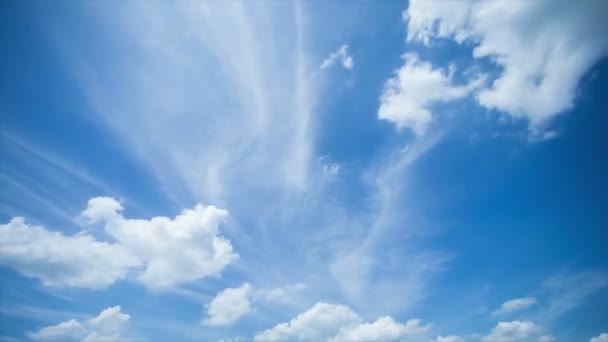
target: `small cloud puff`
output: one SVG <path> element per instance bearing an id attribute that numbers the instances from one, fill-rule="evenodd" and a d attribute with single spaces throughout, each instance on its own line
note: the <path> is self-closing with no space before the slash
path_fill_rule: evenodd
<path id="1" fill-rule="evenodd" d="M 343 67 L 348 70 L 352 69 L 354 65 L 353 57 L 348 53 L 349 45 L 344 44 L 335 51 L 329 54 L 329 56 L 322 62 L 321 67 L 323 69 L 330 67 L 339 61 Z"/>

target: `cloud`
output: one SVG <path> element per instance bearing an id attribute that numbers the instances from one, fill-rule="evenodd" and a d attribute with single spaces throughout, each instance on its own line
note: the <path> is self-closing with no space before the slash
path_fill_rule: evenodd
<path id="1" fill-rule="evenodd" d="M 241 287 L 235 288 L 227 288 L 217 294 L 207 306 L 207 310 L 208 318 L 204 319 L 202 323 L 211 326 L 224 326 L 231 325 L 243 316 L 251 312 L 251 307 L 249 297 L 251 293 L 251 285 L 245 282 Z"/>
<path id="2" fill-rule="evenodd" d="M 160 216 L 149 220 L 124 218 L 121 213 L 123 206 L 113 198 L 96 197 L 90 200 L 86 209 L 80 216 L 88 221 L 102 223 L 106 232 L 143 262 L 145 266 L 138 278 L 143 284 L 151 288 L 161 289 L 210 276 L 218 276 L 223 268 L 238 258 L 237 254 L 233 252 L 231 242 L 219 234 L 219 224 L 227 218 L 229 212 L 215 207 L 198 204 L 193 209 L 185 209 L 173 219 Z"/>
<path id="3" fill-rule="evenodd" d="M 547 305 L 540 313 L 541 317 L 546 320 L 552 320 L 570 311 L 575 309 L 584 303 L 586 299 L 599 291 L 608 287 L 608 273 L 604 271 L 589 270 L 591 271 L 571 272 L 573 273 L 563 272 L 549 278 L 543 282 L 543 288 L 549 297 Z"/>
<path id="4" fill-rule="evenodd" d="M 353 57 L 348 53 L 349 45 L 344 44 L 335 51 L 329 54 L 329 56 L 322 62 L 321 67 L 322 69 L 327 68 L 332 66 L 339 61 L 344 68 L 349 70 L 353 68 L 354 64 Z"/>
<path id="5" fill-rule="evenodd" d="M 595 337 L 591 338 L 590 342 L 608 342 L 608 333 L 601 333 L 601 334 Z"/>
<path id="6" fill-rule="evenodd" d="M 536 303 L 536 299 L 532 297 L 525 297 L 519 298 L 509 300 L 503 303 L 500 308 L 499 308 L 493 312 L 493 315 L 499 315 L 509 313 L 516 311 L 522 310 L 530 307 Z"/>
<path id="7" fill-rule="evenodd" d="M 435 340 L 435 342 L 464 342 L 466 341 L 464 337 L 452 335 L 450 336 L 438 336 Z"/>
<path id="8" fill-rule="evenodd" d="M 422 326 L 420 321 L 415 319 L 409 320 L 404 324 L 398 323 L 391 317 L 386 316 L 378 319 L 374 322 L 370 323 L 361 323 L 357 325 L 342 328 L 336 336 L 330 340 L 334 342 L 347 341 L 357 341 L 361 342 L 370 341 L 401 341 L 405 340 L 414 341 L 427 341 L 426 335 L 431 325 Z"/>
<path id="9" fill-rule="evenodd" d="M 543 331 L 541 327 L 530 321 L 513 321 L 511 322 L 499 322 L 492 330 L 490 334 L 482 337 L 480 342 L 518 342 L 547 341 L 547 338 L 552 338 L 542 334 Z"/>
<path id="10" fill-rule="evenodd" d="M 45 327 L 35 332 L 27 333 L 28 338 L 37 341 L 81 341 L 85 342 L 118 341 L 124 341 L 125 339 L 121 334 L 125 324 L 130 318 L 130 316 L 121 312 L 121 306 L 115 306 L 103 310 L 99 315 L 84 322 L 79 321 L 74 319 L 54 325 Z"/>
<path id="11" fill-rule="evenodd" d="M 124 278 L 129 270 L 137 272 L 137 279 L 149 288 L 160 289 L 207 277 L 218 276 L 222 269 L 238 258 L 229 241 L 219 234 L 219 225 L 228 215 L 227 211 L 211 206 L 197 205 L 192 209 L 186 209 L 173 219 L 166 217 L 155 217 L 149 220 L 123 218 L 121 212 L 124 208 L 116 199 L 105 197 L 98 197 L 90 200 L 80 217 L 89 224 L 102 223 L 106 233 L 114 239 L 113 243 L 100 241 L 87 234 L 67 236 L 57 232 L 52 232 L 41 226 L 33 226 L 26 224 L 23 218 L 14 218 L 7 224 L 0 226 L 0 263 L 14 269 L 23 275 L 40 279 L 47 286 L 67 286 L 97 288 L 106 287 L 118 280 Z"/>
<path id="12" fill-rule="evenodd" d="M 336 281 L 346 298 L 354 305 L 370 314 L 378 315 L 398 313 L 411 308 L 426 296 L 434 278 L 446 268 L 449 257 L 443 253 L 425 247 L 420 238 L 421 224 L 417 216 L 412 214 L 415 209 L 415 201 L 411 201 L 413 194 L 406 191 L 409 168 L 420 158 L 432 149 L 440 140 L 441 134 L 434 132 L 419 138 L 405 150 L 396 150 L 383 160 L 378 161 L 376 169 L 365 175 L 370 187 L 370 210 L 364 218 L 359 217 L 353 222 L 348 222 L 349 239 L 341 242 L 344 247 L 337 248 L 329 269 L 331 275 Z M 361 227 L 361 232 L 356 235 L 354 227 Z M 403 237 L 395 240 L 395 236 Z"/>
<path id="13" fill-rule="evenodd" d="M 380 106 L 378 112 L 378 118 L 394 123 L 399 128 L 409 128 L 418 135 L 423 135 L 433 118 L 432 111 L 432 106 L 437 103 L 446 102 L 465 97 L 482 82 L 482 79 L 473 80 L 467 85 L 458 86 L 453 84 L 452 79 L 453 69 L 449 72 L 440 68 L 434 68 L 430 62 L 422 61 L 415 53 L 409 53 L 404 55 L 405 64 L 396 71 L 396 75 L 387 81 L 380 99 Z"/>
<path id="14" fill-rule="evenodd" d="M 44 227 L 27 224 L 23 218 L 18 217 L 12 219 L 8 224 L 0 225 L 0 264 L 7 266 L 26 276 L 40 279 L 45 286 L 65 286 L 95 288 L 104 288 L 125 277 L 130 268 L 138 266 L 140 262 L 128 249 L 121 245 L 98 241 L 91 235 L 85 234 L 70 236 L 48 230 Z"/>
<path id="15" fill-rule="evenodd" d="M 422 326 L 418 320 L 410 320 L 403 324 L 395 322 L 393 318 L 387 316 L 370 323 L 363 321 L 361 317 L 346 306 L 319 302 L 309 310 L 298 315 L 289 322 L 278 324 L 274 328 L 260 332 L 254 336 L 254 341 L 280 341 L 294 339 L 304 341 L 312 340 L 321 341 L 367 341 L 371 340 L 382 341 L 408 340 L 413 341 L 425 335 L 430 326 Z"/>
<path id="16" fill-rule="evenodd" d="M 307 285 L 302 283 L 298 283 L 296 284 L 282 287 L 278 287 L 269 289 L 257 289 L 253 292 L 252 297 L 256 300 L 260 300 L 268 302 L 279 303 L 287 303 L 291 301 L 296 293 L 303 290 L 307 288 Z"/>
<path id="17" fill-rule="evenodd" d="M 564 2 L 542 1 L 477 1 L 441 3 L 429 1 L 412 0 L 403 16 L 407 21 L 408 41 L 419 40 L 430 47 L 435 38 L 452 39 L 459 43 L 474 43 L 473 58 L 488 58 L 501 70 L 490 86 L 479 91 L 477 101 L 481 106 L 505 112 L 514 117 L 528 119 L 532 129 L 540 128 L 556 115 L 573 107 L 579 80 L 596 63 L 608 53 L 608 37 L 604 34 L 608 29 L 604 13 L 608 12 L 608 3 L 601 1 L 568 1 Z"/>

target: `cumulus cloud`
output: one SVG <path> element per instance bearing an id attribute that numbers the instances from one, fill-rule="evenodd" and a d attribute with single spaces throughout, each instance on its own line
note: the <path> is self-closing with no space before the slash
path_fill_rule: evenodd
<path id="1" fill-rule="evenodd" d="M 370 323 L 364 322 L 362 318 L 347 306 L 320 302 L 306 312 L 300 314 L 288 322 L 279 324 L 272 328 L 256 334 L 254 340 L 259 341 L 309 340 L 322 341 L 367 341 L 371 340 L 384 341 L 408 340 L 413 341 L 421 340 L 431 326 L 422 326 L 419 320 L 409 320 L 404 324 L 396 322 L 393 318 L 387 316 Z"/>
<path id="2" fill-rule="evenodd" d="M 529 321 L 514 321 L 510 322 L 499 322 L 492 330 L 490 334 L 482 337 L 480 342 L 531 342 L 546 341 L 552 337 L 542 334 L 543 331 L 541 327 L 534 323 Z"/>
<path id="3" fill-rule="evenodd" d="M 608 333 L 603 333 L 595 337 L 591 338 L 590 342 L 608 342 Z"/>
<path id="4" fill-rule="evenodd" d="M 393 123 L 399 128 L 409 128 L 418 135 L 424 134 L 433 117 L 431 108 L 435 103 L 447 102 L 464 97 L 481 84 L 482 79 L 476 79 L 465 85 L 454 85 L 452 80 L 453 68 L 449 71 L 439 68 L 434 68 L 430 62 L 422 61 L 414 52 L 404 55 L 405 64 L 396 71 L 396 75 L 387 82 L 381 95 L 378 113 L 379 118 Z"/>
<path id="5" fill-rule="evenodd" d="M 329 54 L 329 56 L 321 63 L 321 68 L 325 68 L 333 66 L 336 62 L 340 62 L 342 66 L 346 69 L 350 70 L 354 66 L 354 62 L 352 56 L 348 53 L 349 45 L 344 44 L 335 51 Z"/>
<path id="6" fill-rule="evenodd" d="M 404 324 L 398 323 L 392 317 L 386 316 L 378 319 L 374 322 L 370 323 L 362 323 L 342 328 L 336 336 L 330 339 L 334 342 L 345 341 L 398 341 L 407 340 L 414 341 L 421 340 L 426 340 L 425 336 L 431 325 L 421 325 L 420 321 L 415 319 L 409 320 Z"/>
<path id="7" fill-rule="evenodd" d="M 93 236 L 86 234 L 67 236 L 57 232 L 52 232 L 41 226 L 29 225 L 21 216 L 13 219 L 8 223 L 0 226 L 0 264 L 9 267 L 26 276 L 40 279 L 45 286 L 64 286 L 94 288 L 103 288 L 126 276 L 129 269 L 140 264 L 139 260 L 126 248 L 119 244 L 96 241 Z"/>
<path id="8" fill-rule="evenodd" d="M 51 326 L 44 327 L 35 332 L 26 333 L 29 338 L 36 341 L 81 341 L 85 342 L 118 341 L 124 341 L 125 339 L 121 334 L 125 324 L 130 318 L 130 316 L 121 312 L 121 306 L 114 306 L 104 310 L 97 316 L 84 322 L 80 322 L 74 319 Z"/>
<path id="9" fill-rule="evenodd" d="M 50 231 L 43 227 L 27 225 L 23 218 L 14 218 L 8 224 L 0 225 L 0 264 L 7 266 L 26 276 L 40 279 L 45 286 L 66 286 L 96 288 L 103 288 L 126 276 L 130 270 L 135 270 L 139 281 L 151 288 L 159 289 L 206 277 L 219 275 L 222 269 L 238 257 L 228 240 L 219 234 L 219 225 L 229 213 L 213 206 L 196 205 L 193 209 L 186 209 L 173 219 L 166 217 L 155 217 L 149 220 L 123 218 L 121 212 L 124 208 L 116 199 L 104 197 L 98 197 L 90 200 L 81 217 L 88 223 L 102 223 L 105 230 L 115 241 L 111 242 L 99 241 L 89 234 L 70 236 Z"/>
<path id="10" fill-rule="evenodd" d="M 243 316 L 252 311 L 249 298 L 251 291 L 251 285 L 245 282 L 241 287 L 235 288 L 228 288 L 217 294 L 207 306 L 208 319 L 203 320 L 203 324 L 211 326 L 226 326 L 235 322 Z"/>
<path id="11" fill-rule="evenodd" d="M 475 45 L 473 52 L 473 58 L 489 58 L 501 71 L 488 87 L 480 90 L 476 97 L 480 106 L 505 112 L 515 117 L 529 119 L 532 130 L 540 127 L 557 114 L 572 108 L 577 92 L 578 81 L 595 63 L 608 54 L 608 37 L 604 34 L 608 29 L 608 23 L 605 19 L 605 14 L 608 10 L 608 3 L 601 1 L 568 1 L 564 2 L 544 1 L 519 2 L 503 1 L 467 1 L 444 3 L 428 1 L 412 0 L 404 16 L 407 21 L 409 41 L 417 40 L 431 46 L 435 38 L 452 39 L 459 43 L 469 42 Z"/>
<path id="12" fill-rule="evenodd" d="M 499 308 L 493 312 L 493 315 L 499 315 L 521 310 L 528 308 L 532 306 L 536 303 L 536 299 L 532 297 L 524 297 L 522 298 L 517 298 L 509 300 L 503 303 L 500 308 Z"/>
<path id="13" fill-rule="evenodd" d="M 225 266 L 238 258 L 237 254 L 233 252 L 231 243 L 219 233 L 219 225 L 228 215 L 228 211 L 200 204 L 191 209 L 185 209 L 173 219 L 166 217 L 155 217 L 149 220 L 124 218 L 121 213 L 123 207 L 119 202 L 111 198 L 98 197 L 90 200 L 82 217 L 90 222 L 103 223 L 105 231 L 140 259 L 146 267 L 137 277 L 143 284 L 151 288 L 166 288 L 177 284 L 211 276 L 217 276 Z"/>

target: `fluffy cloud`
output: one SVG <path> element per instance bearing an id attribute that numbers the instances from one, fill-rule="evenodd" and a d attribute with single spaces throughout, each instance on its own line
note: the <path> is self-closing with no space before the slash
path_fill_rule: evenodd
<path id="1" fill-rule="evenodd" d="M 441 3 L 428 1 L 412 0 L 404 16 L 408 22 L 408 40 L 419 40 L 430 46 L 434 38 L 448 38 L 460 43 L 469 42 L 474 44 L 473 54 L 475 58 L 489 58 L 501 69 L 501 73 L 488 88 L 483 89 L 478 93 L 477 100 L 481 106 L 506 112 L 510 115 L 529 119 L 533 129 L 546 123 L 549 119 L 573 106 L 579 80 L 592 66 L 608 53 L 608 36 L 604 34 L 608 29 L 604 14 L 608 11 L 608 3 L 601 1 L 582 2 L 578 1 L 555 2 L 551 1 L 476 1 Z"/>
<path id="2" fill-rule="evenodd" d="M 299 340 L 332 341 L 367 341 L 371 340 L 382 341 L 393 341 L 406 339 L 412 341 L 422 340 L 429 327 L 420 325 L 420 320 L 410 320 L 403 324 L 396 322 L 390 317 L 383 317 L 371 323 L 364 322 L 361 317 L 354 312 L 347 306 L 330 304 L 320 302 L 307 311 L 293 318 L 290 322 L 278 324 L 273 328 L 259 333 L 255 336 L 254 341 L 281 341 L 293 339 Z"/>
<path id="3" fill-rule="evenodd" d="M 206 206 L 199 204 L 192 209 L 186 209 L 173 219 L 166 217 L 155 217 L 149 220 L 135 219 L 126 219 L 121 214 L 123 207 L 119 202 L 111 198 L 98 197 L 90 200 L 86 209 L 81 216 L 90 222 L 98 222 L 103 223 L 105 230 L 122 245 L 134 254 L 145 264 L 145 268 L 139 276 L 141 282 L 151 288 L 163 288 L 209 276 L 217 276 L 225 266 L 237 259 L 238 255 L 233 252 L 230 242 L 219 234 L 219 225 L 228 215 L 227 211 L 219 209 L 214 206 Z"/>
<path id="4" fill-rule="evenodd" d="M 339 61 L 344 68 L 350 70 L 354 66 L 354 62 L 352 56 L 348 53 L 349 45 L 343 45 L 335 51 L 329 54 L 329 56 L 321 63 L 321 68 L 325 68 L 329 67 L 333 65 Z"/>
<path id="5" fill-rule="evenodd" d="M 513 321 L 511 322 L 499 322 L 492 330 L 490 334 L 481 338 L 481 342 L 531 342 L 546 341 L 551 338 L 550 336 L 542 335 L 542 328 L 530 321 Z"/>
<path id="6" fill-rule="evenodd" d="M 400 341 L 404 340 L 415 341 L 420 341 L 427 340 L 425 337 L 430 327 L 429 325 L 423 326 L 420 321 L 415 319 L 409 320 L 404 324 L 399 323 L 390 317 L 386 316 L 378 319 L 374 322 L 370 323 L 363 323 L 342 328 L 338 334 L 330 340 L 335 342 L 344 341 Z"/>
<path id="7" fill-rule="evenodd" d="M 420 60 L 416 54 L 404 54 L 405 63 L 386 84 L 380 99 L 381 104 L 377 114 L 379 118 L 392 122 L 399 128 L 409 128 L 419 135 L 423 135 L 432 119 L 431 106 L 436 103 L 445 102 L 464 97 L 481 84 L 482 79 L 475 80 L 466 85 L 454 85 L 452 81 L 453 69 L 449 71 L 433 67 L 431 63 Z"/>
<path id="8" fill-rule="evenodd" d="M 525 309 L 530 307 L 536 303 L 536 299 L 531 297 L 525 297 L 519 298 L 509 300 L 503 303 L 501 307 L 494 311 L 493 315 L 497 315 L 504 314 Z"/>
<path id="9" fill-rule="evenodd" d="M 25 222 L 23 218 L 18 217 L 12 219 L 8 224 L 0 225 L 0 264 L 7 266 L 26 276 L 40 279 L 45 286 L 65 286 L 95 288 L 101 288 L 106 287 L 118 280 L 124 278 L 130 268 L 139 265 L 139 260 L 122 245 L 96 241 L 91 235 L 85 234 L 67 236 L 57 232 L 52 232 L 41 226 L 30 225 Z"/>
<path id="10" fill-rule="evenodd" d="M 46 286 L 68 286 L 94 288 L 103 288 L 126 276 L 129 270 L 136 270 L 139 281 L 150 288 L 159 289 L 206 277 L 219 275 L 222 269 L 237 258 L 229 241 L 219 234 L 219 225 L 227 216 L 227 212 L 212 206 L 199 205 L 183 211 L 173 219 L 166 217 L 155 217 L 149 220 L 127 219 L 121 215 L 122 205 L 113 198 L 99 197 L 91 199 L 81 216 L 87 223 L 102 223 L 105 230 L 115 241 L 111 243 L 98 241 L 88 233 L 70 236 L 50 231 L 43 227 L 27 225 L 23 218 L 14 218 L 8 224 L 0 225 L 0 264 L 13 268 L 23 275 L 40 279 Z"/>
<path id="11" fill-rule="evenodd" d="M 211 326 L 224 326 L 229 325 L 235 322 L 243 316 L 251 312 L 251 307 L 249 298 L 251 291 L 251 285 L 245 282 L 241 287 L 235 288 L 229 288 L 224 290 L 215 296 L 215 297 L 207 306 L 207 313 L 209 317 L 204 320 L 203 324 Z"/>
<path id="12" fill-rule="evenodd" d="M 590 342 L 608 342 L 608 333 L 603 333 L 595 337 L 591 338 Z"/>
<path id="13" fill-rule="evenodd" d="M 104 310 L 97 316 L 82 323 L 74 319 L 54 325 L 45 327 L 33 333 L 27 333 L 28 338 L 38 341 L 81 341 L 85 342 L 116 341 L 122 341 L 125 339 L 120 335 L 125 323 L 129 320 L 130 316 L 121 312 L 121 306 L 114 306 Z"/>

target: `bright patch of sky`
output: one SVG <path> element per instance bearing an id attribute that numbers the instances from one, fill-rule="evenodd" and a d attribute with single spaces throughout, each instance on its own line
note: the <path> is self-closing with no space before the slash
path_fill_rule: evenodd
<path id="1" fill-rule="evenodd" d="M 608 257 L 606 246 L 608 175 L 607 99 L 608 79 L 608 3 L 601 1 L 413 1 L 405 2 L 223 2 L 8 2 L 1 5 L 0 154 L 0 340 L 52 341 L 202 341 L 408 341 L 413 342 L 608 341 Z"/>

